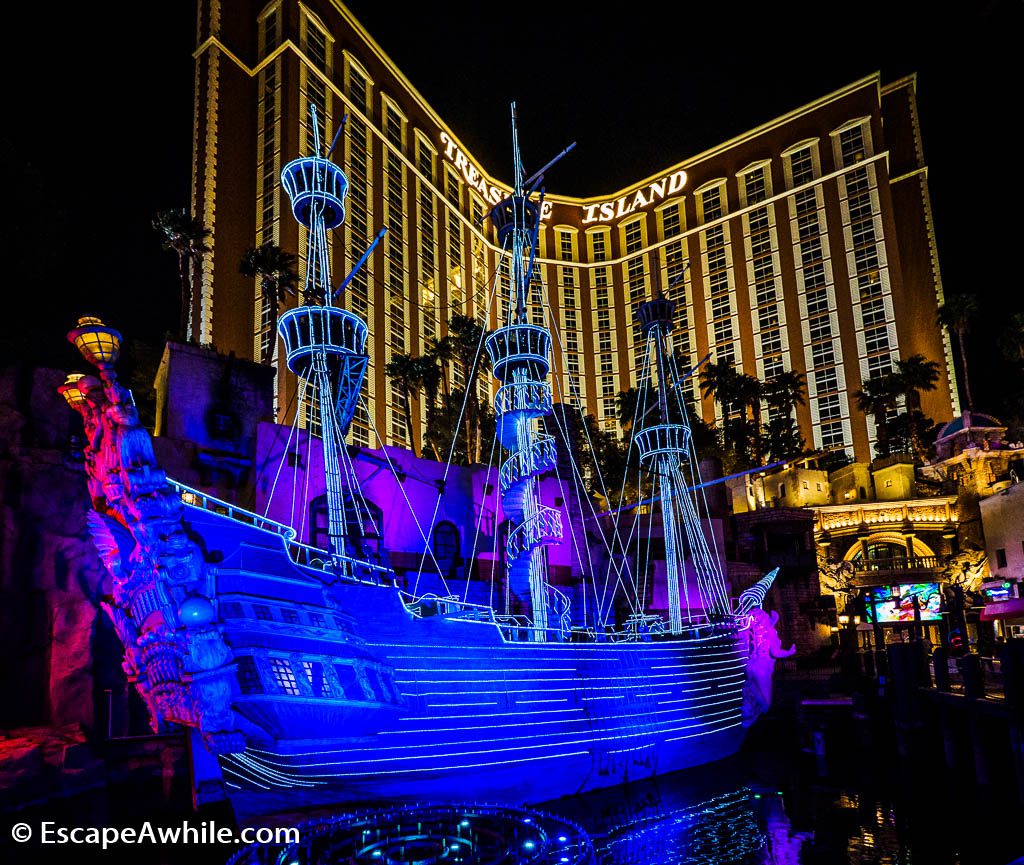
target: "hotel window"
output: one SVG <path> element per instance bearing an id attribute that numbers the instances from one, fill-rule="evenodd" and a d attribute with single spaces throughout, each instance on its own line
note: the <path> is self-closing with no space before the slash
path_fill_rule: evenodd
<path id="1" fill-rule="evenodd" d="M 387 141 L 400 151 L 404 151 L 405 141 L 405 133 L 406 119 L 396 103 L 384 94 L 381 94 L 382 108 L 382 130 Z"/>
<path id="2" fill-rule="evenodd" d="M 349 180 L 349 193 L 346 204 L 346 218 L 343 228 L 345 239 L 345 257 L 344 268 L 347 273 L 368 247 L 375 232 L 373 208 L 373 181 L 372 132 L 363 117 L 370 114 L 372 82 L 356 59 L 347 50 L 344 54 L 344 77 L 345 93 L 352 105 L 342 143 L 346 159 L 344 167 Z M 371 331 L 367 347 L 371 360 L 360 391 L 360 398 L 348 434 L 348 442 L 358 446 L 369 446 L 372 435 L 367 407 L 373 406 L 375 337 Z M 369 315 L 370 285 L 376 278 L 374 257 L 371 257 L 350 281 L 340 302 L 344 307 L 365 319 Z"/>
<path id="3" fill-rule="evenodd" d="M 558 240 L 558 252 L 560 260 L 569 261 L 573 261 L 575 258 L 574 249 L 575 245 L 574 232 L 563 229 L 556 229 L 556 233 Z"/>
<path id="4" fill-rule="evenodd" d="M 840 131 L 838 135 L 840 162 L 843 167 L 849 166 L 861 161 L 869 155 L 869 147 L 865 127 L 866 121 L 860 121 L 856 124 Z"/>
<path id="5" fill-rule="evenodd" d="M 345 74 L 346 80 L 345 91 L 347 96 L 357 110 L 363 114 L 367 114 L 370 101 L 369 93 L 371 82 L 365 71 L 349 54 L 345 51 Z"/>
<path id="6" fill-rule="evenodd" d="M 239 602 L 229 601 L 225 601 L 220 604 L 220 609 L 221 613 L 224 618 L 241 618 L 245 616 L 242 606 Z"/>
<path id="7" fill-rule="evenodd" d="M 293 695 L 299 695 L 301 691 L 297 682 L 289 660 L 281 658 L 269 658 L 271 673 L 274 681 L 280 690 L 286 694 Z"/>
<path id="8" fill-rule="evenodd" d="M 281 61 L 280 57 L 264 66 L 258 74 L 257 139 L 257 156 L 256 247 L 268 242 L 275 243 L 279 240 L 280 168 Z M 254 356 L 260 360 L 271 347 L 271 362 L 276 365 L 278 350 L 277 336 L 270 329 L 270 302 L 259 289 L 257 279 L 254 283 Z M 260 56 L 265 57 L 277 47 L 280 36 L 280 7 L 274 6 L 260 18 L 259 43 Z M 275 389 L 274 398 L 276 408 L 278 395 Z"/>
<path id="9" fill-rule="evenodd" d="M 325 618 L 323 614 L 317 613 L 309 613 L 309 624 L 314 627 L 318 627 L 322 628 L 326 626 Z"/>
<path id="10" fill-rule="evenodd" d="M 807 141 L 794 145 L 783 153 L 784 163 L 788 186 L 792 188 L 802 186 L 811 182 L 818 176 L 819 170 L 818 162 L 817 141 Z"/>
<path id="11" fill-rule="evenodd" d="M 665 246 L 665 259 L 664 280 L 666 296 L 675 303 L 673 318 L 672 349 L 691 363 L 691 342 L 689 329 L 690 315 L 688 307 L 687 262 L 684 252 L 684 240 L 677 240 Z"/>
<path id="12" fill-rule="evenodd" d="M 682 213 L 682 202 L 675 202 L 662 208 L 660 212 L 661 216 L 662 238 L 666 239 L 677 236 L 683 230 Z"/>
<path id="13" fill-rule="evenodd" d="M 703 223 L 711 222 L 725 215 L 724 189 L 725 181 L 716 181 L 714 185 L 705 187 L 697 193 L 700 204 L 701 218 Z"/>
<path id="14" fill-rule="evenodd" d="M 281 617 L 283 622 L 292 624 L 296 624 L 300 622 L 300 618 L 298 613 L 296 610 L 289 608 L 281 608 Z"/>
<path id="15" fill-rule="evenodd" d="M 759 203 L 767 199 L 771 195 L 767 164 L 746 170 L 742 175 L 745 206 L 748 206 Z"/>
<path id="16" fill-rule="evenodd" d="M 263 605 L 258 605 L 253 605 L 254 613 L 257 619 L 264 620 L 273 620 L 273 616 L 270 607 Z"/>
<path id="17" fill-rule="evenodd" d="M 242 694 L 254 694 L 263 693 L 264 689 L 253 656 L 241 655 L 236 657 L 236 675 L 240 690 Z"/>
<path id="18" fill-rule="evenodd" d="M 622 233 L 624 248 L 627 255 L 637 251 L 641 249 L 644 243 L 643 228 L 643 219 L 639 219 L 629 224 L 622 227 Z"/>
<path id="19" fill-rule="evenodd" d="M 456 170 L 446 165 L 445 168 L 445 197 L 458 208 L 461 207 L 461 181 Z"/>
<path id="20" fill-rule="evenodd" d="M 607 261 L 609 256 L 609 232 L 605 229 L 588 232 L 591 249 L 591 257 L 594 262 L 600 262 Z"/>

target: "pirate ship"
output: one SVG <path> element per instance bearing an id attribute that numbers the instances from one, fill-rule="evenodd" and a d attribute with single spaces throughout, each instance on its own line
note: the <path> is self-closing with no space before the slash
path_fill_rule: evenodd
<path id="1" fill-rule="evenodd" d="M 661 295 L 639 305 L 636 316 L 649 350 L 639 382 L 657 398 L 638 409 L 631 448 L 651 482 L 663 536 L 668 620 L 638 609 L 617 629 L 598 597 L 583 616 L 549 577 L 549 552 L 574 543 L 581 563 L 593 562 L 580 549 L 566 510 L 546 500 L 543 478 L 558 471 L 559 444 L 552 430 L 551 332 L 535 267 L 543 173 L 525 176 L 513 109 L 514 188 L 490 213 L 506 276 L 493 282 L 500 324 L 481 340 L 495 378 L 496 442 L 505 458 L 493 468 L 495 521 L 510 526 L 494 558 L 507 606 L 469 602 L 466 594 L 402 590 L 385 557 L 369 552 L 360 477 L 345 439 L 367 368 L 367 322 L 336 305 L 328 251 L 328 232 L 343 223 L 348 179 L 316 140 L 313 153 L 285 165 L 281 181 L 307 237 L 305 303 L 283 314 L 278 325 L 288 369 L 300 378 L 319 419 L 319 435 L 305 434 L 305 447 L 317 446 L 327 513 L 326 537 L 317 545 L 311 530 L 234 506 L 167 479 L 115 369 L 120 335 L 96 319 L 84 318 L 69 336 L 99 375 L 69 377 L 63 394 L 85 420 L 91 533 L 112 576 L 114 593 L 105 607 L 125 648 L 124 668 L 148 707 L 154 726 L 171 723 L 189 728 L 198 800 L 228 795 L 245 811 L 306 802 L 413 797 L 538 801 L 712 761 L 737 751 L 746 728 L 768 704 L 773 660 L 782 655 L 772 620 L 760 608 L 775 572 L 731 600 L 712 534 L 675 362 L 667 348 L 674 303 Z M 627 554 L 616 521 L 601 536 L 615 581 L 646 579 L 654 563 Z M 383 516 L 415 526 L 430 555 L 424 512 Z M 392 450 L 380 447 L 379 460 L 395 469 Z M 371 245 L 346 282 L 374 251 Z M 509 598 L 523 602 L 515 616 Z"/>

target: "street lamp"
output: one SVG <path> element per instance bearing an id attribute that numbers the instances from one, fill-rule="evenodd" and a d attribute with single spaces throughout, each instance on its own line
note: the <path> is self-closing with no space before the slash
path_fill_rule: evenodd
<path id="1" fill-rule="evenodd" d="M 82 316 L 78 322 L 78 326 L 68 333 L 68 338 L 76 347 L 84 358 L 99 369 L 102 375 L 109 374 L 119 357 L 121 342 L 121 333 L 104 325 L 100 319 L 92 316 Z"/>
<path id="2" fill-rule="evenodd" d="M 85 403 L 85 396 L 79 386 L 79 380 L 83 378 L 83 374 L 77 373 L 72 373 L 67 376 L 66 380 L 62 385 L 58 387 L 58 392 L 63 396 L 70 408 L 75 409 Z"/>

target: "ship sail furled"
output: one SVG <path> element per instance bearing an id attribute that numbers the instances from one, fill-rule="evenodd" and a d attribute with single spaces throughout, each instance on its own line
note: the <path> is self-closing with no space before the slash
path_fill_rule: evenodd
<path id="1" fill-rule="evenodd" d="M 678 392 L 681 383 L 674 357 L 666 352 L 665 339 L 671 333 L 675 303 L 667 298 L 658 296 L 639 305 L 636 314 L 648 347 L 647 369 L 651 369 L 651 353 L 657 376 L 658 422 L 641 428 L 635 435 L 641 466 L 653 476 L 658 492 L 664 533 L 669 622 L 670 631 L 675 635 L 683 631 L 684 606 L 688 619 L 692 619 L 686 572 L 688 560 L 695 574 L 703 612 L 710 621 L 724 621 L 732 612 L 722 566 L 714 540 L 706 535 L 706 522 L 701 520 L 696 498 L 704 495 L 699 488 L 699 469 L 691 447 L 692 435 L 684 404 Z M 670 402 L 676 400 L 680 422 L 670 421 Z M 683 472 L 687 468 L 695 482 L 694 488 L 689 490 Z M 676 370 L 676 376 L 669 375 L 670 367 Z"/>
<path id="2" fill-rule="evenodd" d="M 552 394 L 549 382 L 551 342 L 550 329 L 529 322 L 528 306 L 541 205 L 530 200 L 521 158 L 513 102 L 514 193 L 495 206 L 490 215 L 503 251 L 511 258 L 510 295 L 506 300 L 506 324 L 490 334 L 485 343 L 495 377 L 502 383 L 495 398 L 496 432 L 507 455 L 499 471 L 503 514 L 514 523 L 505 543 L 508 588 L 519 596 L 528 591 L 532 607 L 533 639 L 544 641 L 548 628 L 548 583 L 544 544 L 563 540 L 562 513 L 541 503 L 539 477 L 555 468 L 558 456 L 554 437 L 538 433 L 536 421 L 552 412 Z M 569 621 L 564 612 L 559 621 Z"/>

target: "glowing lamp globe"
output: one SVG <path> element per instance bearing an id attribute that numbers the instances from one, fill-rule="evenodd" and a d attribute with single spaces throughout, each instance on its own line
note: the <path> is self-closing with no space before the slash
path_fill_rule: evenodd
<path id="1" fill-rule="evenodd" d="M 68 333 L 68 338 L 76 347 L 87 361 L 102 370 L 110 369 L 118 360 L 122 335 L 117 331 L 104 325 L 100 319 L 92 316 L 84 316 L 79 319 L 78 326 Z"/>
<path id="2" fill-rule="evenodd" d="M 216 617 L 216 613 L 212 604 L 207 598 L 197 595 L 192 595 L 183 601 L 178 611 L 179 620 L 187 627 L 199 627 L 207 625 L 214 621 Z"/>
<path id="3" fill-rule="evenodd" d="M 69 406 L 74 409 L 85 403 L 85 396 L 79 386 L 79 380 L 83 378 L 82 374 L 74 373 L 67 376 L 66 380 L 57 390 L 63 397 Z"/>

